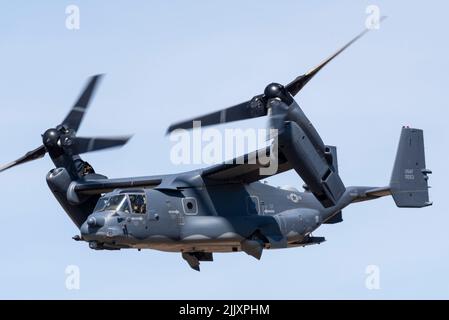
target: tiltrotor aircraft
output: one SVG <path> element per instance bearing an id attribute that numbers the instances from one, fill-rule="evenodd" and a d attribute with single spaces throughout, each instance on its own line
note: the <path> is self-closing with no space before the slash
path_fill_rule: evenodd
<path id="1" fill-rule="evenodd" d="M 171 125 L 167 131 L 192 128 L 192 120 L 198 120 L 204 126 L 264 116 L 268 114 L 270 127 L 276 133 L 277 143 L 265 148 L 217 165 L 194 171 L 165 175 L 111 179 L 95 172 L 91 165 L 78 156 L 87 152 L 124 145 L 130 138 L 83 138 L 76 135 L 100 76 L 92 77 L 76 103 L 61 124 L 46 131 L 42 136 L 43 144 L 15 161 L 0 168 L 0 171 L 43 157 L 47 152 L 55 166 L 46 176 L 48 186 L 60 204 L 79 229 L 81 234 L 72 237 L 78 241 L 86 241 L 94 250 L 116 250 L 128 248 L 151 249 L 180 253 L 192 268 L 199 271 L 200 261 L 212 261 L 214 252 L 244 252 L 260 260 L 264 249 L 290 248 L 318 244 L 324 241 L 324 237 L 316 237 L 310 234 L 321 225 L 342 222 L 342 209 L 353 203 L 391 195 L 398 207 L 417 208 L 429 206 L 428 175 L 432 172 L 426 168 L 422 130 L 403 126 L 389 185 L 381 187 L 359 186 L 345 186 L 338 172 L 336 147 L 326 145 L 293 97 L 329 62 L 369 30 L 365 30 L 318 66 L 284 86 L 276 83 L 268 84 L 263 93 L 235 106 L 197 118 Z M 292 169 L 304 180 L 304 193 L 292 188 L 277 188 L 258 181 Z M 278 171 L 266 174 L 267 158 L 278 162 Z"/>

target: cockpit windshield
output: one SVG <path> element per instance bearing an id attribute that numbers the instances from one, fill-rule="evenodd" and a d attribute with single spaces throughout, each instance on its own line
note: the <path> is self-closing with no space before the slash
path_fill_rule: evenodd
<path id="1" fill-rule="evenodd" d="M 99 199 L 95 208 L 94 211 L 98 212 L 99 211 L 104 211 L 108 210 L 115 211 L 119 211 L 127 213 L 130 213 L 130 208 L 127 199 L 126 195 L 115 195 L 117 196 L 107 197 L 103 197 Z"/>
<path id="2" fill-rule="evenodd" d="M 94 212 L 104 211 L 105 208 L 108 202 L 109 198 L 110 197 L 101 197 L 98 201 L 94 209 Z"/>

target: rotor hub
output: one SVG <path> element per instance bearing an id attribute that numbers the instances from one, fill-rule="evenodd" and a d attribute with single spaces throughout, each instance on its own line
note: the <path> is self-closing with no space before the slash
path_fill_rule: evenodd
<path id="1" fill-rule="evenodd" d="M 277 98 L 289 105 L 293 102 L 293 98 L 291 96 L 287 91 L 284 86 L 278 83 L 271 83 L 265 88 L 264 92 L 264 96 L 267 100 L 275 98 Z"/>
<path id="2" fill-rule="evenodd" d="M 60 140 L 61 134 L 57 129 L 53 128 L 45 131 L 45 132 L 42 136 L 43 144 L 48 148 L 55 148 L 59 146 L 59 142 Z"/>

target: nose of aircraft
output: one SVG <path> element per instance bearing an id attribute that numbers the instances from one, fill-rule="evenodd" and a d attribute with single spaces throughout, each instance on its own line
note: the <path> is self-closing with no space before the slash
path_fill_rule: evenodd
<path id="1" fill-rule="evenodd" d="M 100 227 L 104 226 L 105 221 L 104 217 L 98 217 L 92 216 L 88 218 L 86 222 L 89 227 Z"/>
<path id="2" fill-rule="evenodd" d="M 80 229 L 81 235 L 86 239 L 92 239 L 97 236 L 101 235 L 101 228 L 106 225 L 105 224 L 105 217 L 102 216 L 97 214 L 92 214 L 94 215 L 89 216 L 87 220 L 83 223 Z"/>
<path id="3" fill-rule="evenodd" d="M 98 241 L 107 242 L 112 240 L 112 238 L 123 236 L 123 230 L 107 219 L 106 215 L 94 213 L 81 225 L 80 232 L 83 238 L 88 241 Z"/>
<path id="4" fill-rule="evenodd" d="M 89 227 L 89 225 L 87 221 L 85 222 L 81 225 L 80 230 L 81 235 L 84 239 L 92 233 Z"/>

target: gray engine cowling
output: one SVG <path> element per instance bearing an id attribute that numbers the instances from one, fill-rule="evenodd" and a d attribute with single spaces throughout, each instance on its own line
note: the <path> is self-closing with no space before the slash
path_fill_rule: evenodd
<path id="1" fill-rule="evenodd" d="M 345 187 L 333 163 L 331 148 L 325 146 L 317 132 L 295 101 L 289 107 L 283 126 L 280 129 L 278 140 L 280 150 L 294 169 L 301 177 L 307 185 L 309 190 L 314 194 L 324 207 L 330 207 L 336 204 L 345 191 Z M 271 104 L 275 107 L 276 105 L 285 106 L 284 102 L 272 99 Z"/>
<path id="2" fill-rule="evenodd" d="M 73 180 L 65 168 L 56 168 L 47 173 L 46 179 L 48 186 L 57 200 L 78 228 L 85 222 L 87 218 L 92 212 L 98 200 L 99 195 L 91 195 L 83 198 L 81 202 L 77 204 L 74 204 L 69 201 L 67 197 L 67 192 Z M 102 178 L 106 178 L 103 176 L 94 174 L 95 177 Z"/>

